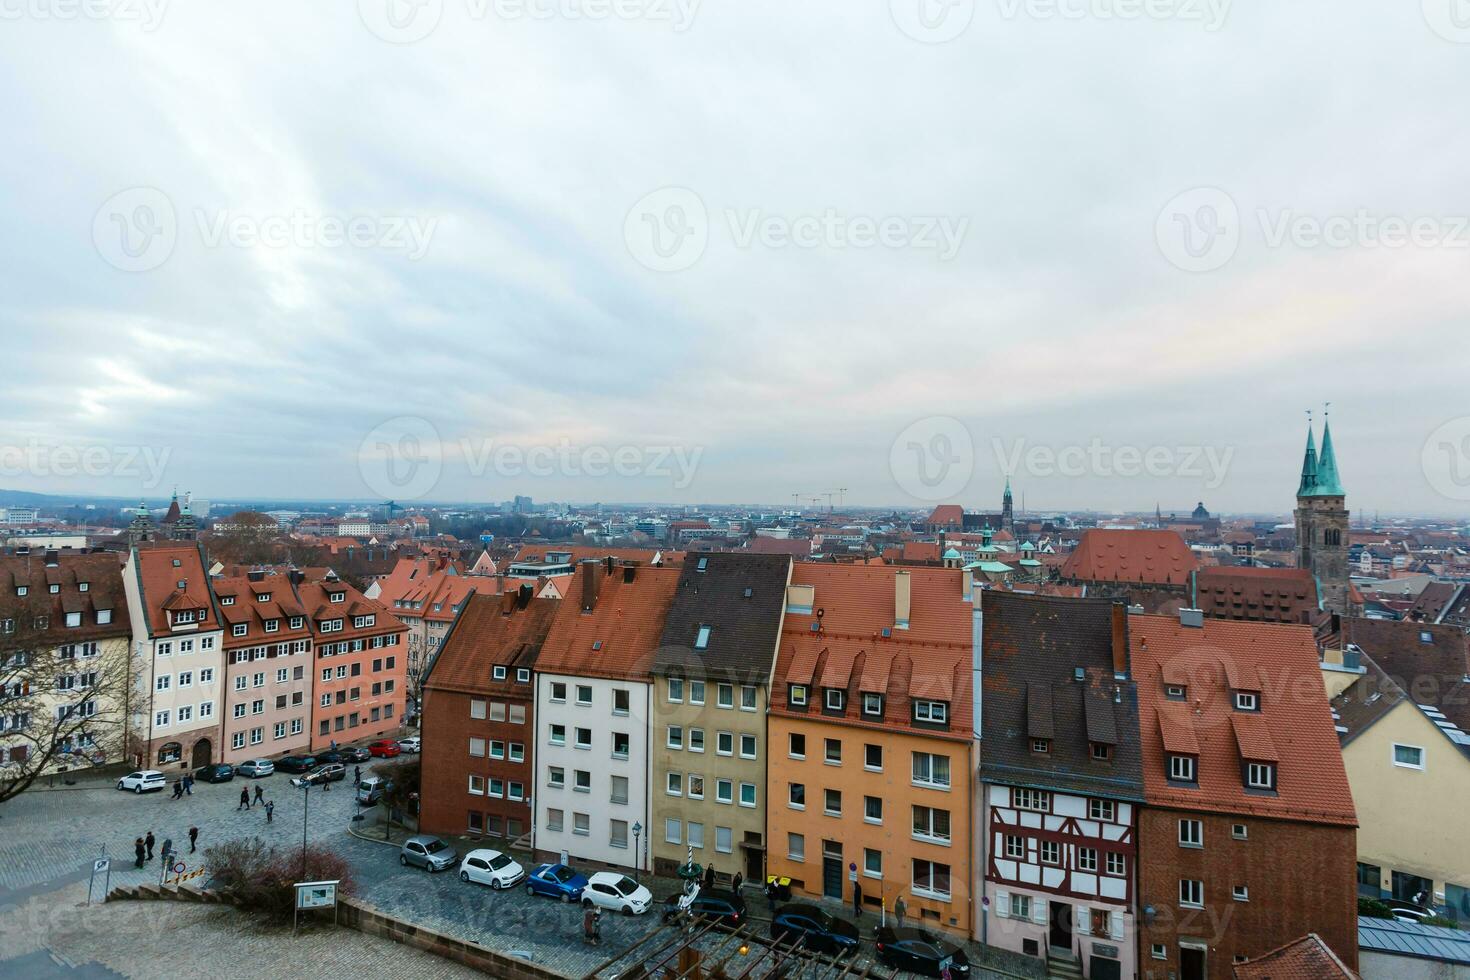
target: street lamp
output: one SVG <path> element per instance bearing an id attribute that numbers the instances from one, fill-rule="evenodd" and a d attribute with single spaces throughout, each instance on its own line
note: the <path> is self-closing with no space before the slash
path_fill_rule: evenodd
<path id="1" fill-rule="evenodd" d="M 635 821 L 631 828 L 634 836 L 635 845 L 634 850 L 634 868 L 641 870 L 639 843 L 642 829 L 641 822 Z"/>
<path id="2" fill-rule="evenodd" d="M 309 810 L 309 797 L 310 781 L 302 778 L 301 785 L 304 800 L 301 857 L 301 877 L 304 881 L 307 876 L 306 869 L 307 847 L 307 821 Z"/>

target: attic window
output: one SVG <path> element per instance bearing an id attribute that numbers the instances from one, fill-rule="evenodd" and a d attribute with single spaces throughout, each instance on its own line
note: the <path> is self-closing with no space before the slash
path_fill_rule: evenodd
<path id="1" fill-rule="evenodd" d="M 1419 642 L 1426 644 L 1433 644 L 1433 636 L 1431 632 L 1427 631 L 1421 631 L 1419 634 Z"/>
<path id="2" fill-rule="evenodd" d="M 694 645 L 694 649 L 701 650 L 706 649 L 710 638 L 711 628 L 707 626 L 699 626 Z"/>
<path id="3" fill-rule="evenodd" d="M 1254 712 L 1259 711 L 1260 707 L 1259 695 L 1254 692 L 1237 691 L 1234 695 L 1234 705 L 1236 710 Z"/>
<path id="4" fill-rule="evenodd" d="M 875 693 L 865 693 L 862 695 L 863 703 L 863 712 L 865 715 L 882 716 L 883 712 L 883 695 Z"/>
<path id="5" fill-rule="evenodd" d="M 235 602 L 234 596 L 220 596 L 220 602 L 221 606 L 233 606 Z"/>
<path id="6" fill-rule="evenodd" d="M 186 589 L 187 585 L 187 581 L 182 579 L 178 581 L 176 587 L 180 590 Z"/>
<path id="7" fill-rule="evenodd" d="M 846 693 L 843 689 L 829 688 L 825 690 L 825 705 L 827 710 L 836 711 L 841 711 L 845 710 L 845 699 Z"/>
<path id="8" fill-rule="evenodd" d="M 1097 742 L 1090 742 L 1090 755 L 1093 760 L 1098 761 L 1109 761 L 1112 757 L 1113 747 L 1105 743 Z"/>
<path id="9" fill-rule="evenodd" d="M 176 558 L 172 560 L 172 567 L 181 567 L 181 561 Z"/>
<path id="10" fill-rule="evenodd" d="M 49 584 L 49 590 L 50 594 L 58 594 L 60 590 L 60 586 L 56 583 Z"/>
<path id="11" fill-rule="evenodd" d="M 85 581 L 79 581 L 77 584 L 79 592 L 87 592 L 89 589 L 89 583 Z"/>
<path id="12" fill-rule="evenodd" d="M 330 601 L 334 603 L 338 603 L 345 600 L 345 592 L 334 592 L 330 594 Z"/>
<path id="13" fill-rule="evenodd" d="M 807 688 L 803 685 L 796 685 L 794 684 L 789 686 L 788 695 L 788 702 L 794 706 L 805 706 L 807 703 Z"/>
<path id="14" fill-rule="evenodd" d="M 505 680 L 507 675 L 505 666 L 501 665 L 497 665 L 493 667 L 492 675 L 494 680 Z"/>
<path id="15" fill-rule="evenodd" d="M 1050 753 L 1050 740 L 1043 738 L 1036 738 L 1031 740 L 1031 752 L 1034 754 L 1045 755 Z"/>
<path id="16" fill-rule="evenodd" d="M 271 593 L 257 593 L 255 599 L 259 602 L 269 602 L 271 599 Z"/>
<path id="17" fill-rule="evenodd" d="M 696 566 L 696 571 L 702 573 L 706 571 L 708 559 L 704 557 L 698 559 Z"/>
<path id="18" fill-rule="evenodd" d="M 743 598 L 750 599 L 753 595 L 753 588 L 745 588 L 743 591 Z"/>
<path id="19" fill-rule="evenodd" d="M 1251 762 L 1246 765 L 1245 783 L 1246 788 L 1260 790 L 1274 790 L 1276 786 L 1276 765 L 1268 763 Z"/>
<path id="20" fill-rule="evenodd" d="M 592 645 L 592 651 L 598 651 L 602 648 L 603 642 L 602 640 L 595 640 Z"/>
<path id="21" fill-rule="evenodd" d="M 28 593 L 28 586 L 22 585 L 16 587 L 16 596 L 26 596 Z"/>
<path id="22" fill-rule="evenodd" d="M 1172 700 L 1185 700 L 1187 697 L 1187 687 L 1180 685 L 1168 685 L 1165 689 L 1166 697 Z"/>

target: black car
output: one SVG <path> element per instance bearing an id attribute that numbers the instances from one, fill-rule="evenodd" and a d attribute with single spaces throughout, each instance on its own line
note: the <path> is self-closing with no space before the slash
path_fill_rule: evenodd
<path id="1" fill-rule="evenodd" d="M 772 919 L 771 936 L 778 940 L 789 940 L 804 936 L 806 949 L 846 956 L 856 951 L 859 943 L 858 928 L 851 923 L 834 917 L 818 907 L 800 903 L 793 903 L 777 909 Z"/>
<path id="2" fill-rule="evenodd" d="M 291 773 L 305 773 L 317 765 L 317 759 L 313 756 L 306 756 L 290 755 L 275 761 L 275 768 L 279 771 Z"/>
<path id="3" fill-rule="evenodd" d="M 879 926 L 876 931 L 876 944 L 878 957 L 885 965 L 929 977 L 940 977 L 946 965 L 953 977 L 965 977 L 971 973 L 965 952 L 952 942 L 920 929 L 911 927 L 897 928 L 890 926 Z"/>
<path id="4" fill-rule="evenodd" d="M 706 921 L 714 921 L 723 926 L 738 928 L 747 921 L 747 913 L 745 900 L 731 889 L 702 889 L 689 906 L 689 913 Z M 668 899 L 664 919 L 668 921 L 678 914 L 679 895 L 675 894 Z"/>
<path id="5" fill-rule="evenodd" d="M 196 769 L 194 776 L 196 780 L 211 783 L 220 783 L 233 780 L 235 773 L 232 766 L 225 764 L 211 764 Z"/>
<path id="6" fill-rule="evenodd" d="M 340 764 L 346 761 L 346 756 L 344 751 L 328 751 L 319 754 L 315 757 L 318 764 L 334 763 Z"/>
<path id="7" fill-rule="evenodd" d="M 340 750 L 341 762 L 346 763 L 360 763 L 370 761 L 371 755 L 367 749 L 362 747 L 346 747 Z"/>

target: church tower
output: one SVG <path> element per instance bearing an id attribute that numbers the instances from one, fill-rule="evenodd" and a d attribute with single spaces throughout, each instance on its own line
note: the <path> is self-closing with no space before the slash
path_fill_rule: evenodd
<path id="1" fill-rule="evenodd" d="M 1316 578 L 1324 609 L 1346 616 L 1351 614 L 1348 562 L 1349 538 L 1349 512 L 1345 506 L 1345 494 L 1338 472 L 1329 421 L 1324 423 L 1321 453 L 1318 457 L 1310 423 L 1295 513 L 1297 567 L 1310 569 Z"/>
<path id="2" fill-rule="evenodd" d="M 1008 532 L 1014 534 L 1013 496 L 1009 476 L 1007 476 L 1003 496 L 1001 519 L 1001 527 Z"/>

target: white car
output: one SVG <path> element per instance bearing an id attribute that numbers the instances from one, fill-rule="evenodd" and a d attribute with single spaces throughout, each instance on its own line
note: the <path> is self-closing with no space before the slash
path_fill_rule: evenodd
<path id="1" fill-rule="evenodd" d="M 131 790 L 138 794 L 145 792 L 164 789 L 166 785 L 166 777 L 161 771 L 153 770 L 142 770 L 133 772 L 119 779 L 117 786 L 117 790 Z"/>
<path id="2" fill-rule="evenodd" d="M 421 750 L 421 740 L 419 736 L 411 736 L 398 740 L 397 744 L 401 751 L 407 753 L 419 753 Z"/>
<path id="3" fill-rule="evenodd" d="M 522 866 L 507 855 L 492 849 L 477 849 L 468 853 L 460 864 L 459 876 L 462 881 L 489 885 L 494 891 L 514 886 L 524 878 L 525 872 Z"/>
<path id="4" fill-rule="evenodd" d="M 628 876 L 614 872 L 602 871 L 590 875 L 582 894 L 583 906 L 596 906 L 613 911 L 620 911 L 627 915 L 644 914 L 652 904 L 651 892 Z"/>

